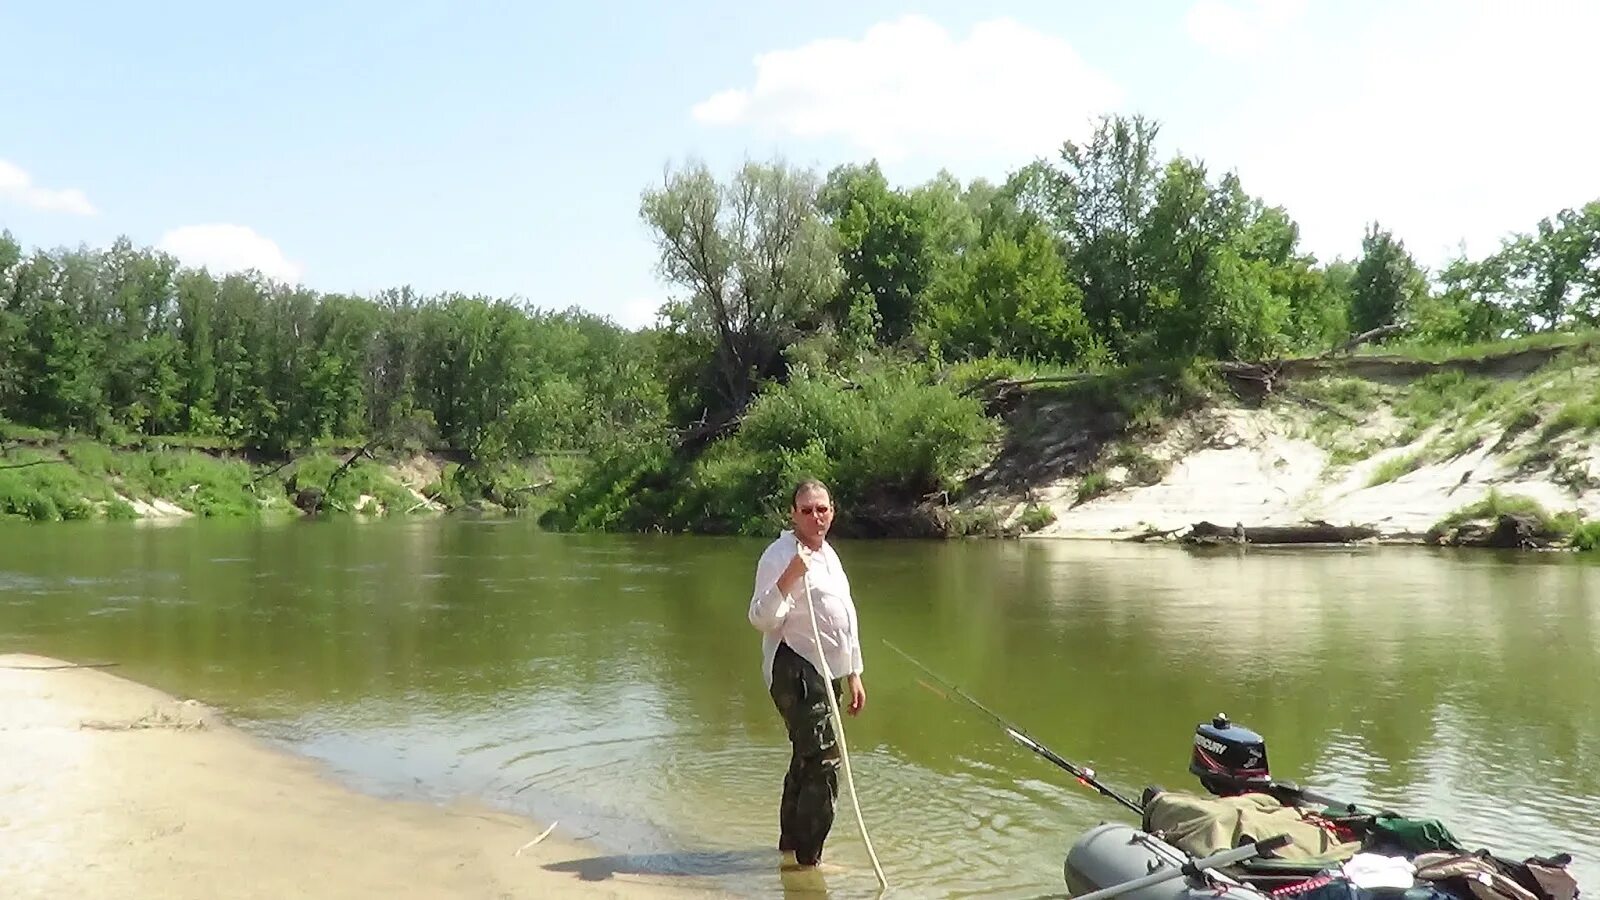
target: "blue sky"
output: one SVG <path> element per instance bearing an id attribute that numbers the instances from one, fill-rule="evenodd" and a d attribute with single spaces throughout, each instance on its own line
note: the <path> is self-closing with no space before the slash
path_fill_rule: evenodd
<path id="1" fill-rule="evenodd" d="M 1380 219 L 1432 266 L 1463 244 L 1475 254 L 1561 208 L 1600 198 L 1600 118 L 1593 114 L 1592 34 L 1600 33 L 1600 5 L 1579 0 L 1511 4 L 1470 0 L 1178 0 L 1118 5 L 1086 2 L 746 3 L 471 4 L 391 2 L 339 4 L 8 4 L 0 17 L 0 224 L 28 246 L 107 245 L 120 234 L 216 269 L 251 265 L 320 290 L 366 293 L 390 286 L 520 297 L 543 307 L 583 306 L 636 326 L 672 291 L 656 277 L 650 237 L 637 218 L 639 196 L 671 162 L 698 155 L 720 170 L 775 155 L 818 168 L 879 157 L 893 180 L 913 184 L 940 170 L 995 179 L 1083 132 L 1100 112 L 1141 112 L 1163 123 L 1161 151 L 1202 157 L 1214 170 L 1237 170 L 1248 191 L 1287 208 L 1320 258 L 1357 253 L 1364 222 Z"/>

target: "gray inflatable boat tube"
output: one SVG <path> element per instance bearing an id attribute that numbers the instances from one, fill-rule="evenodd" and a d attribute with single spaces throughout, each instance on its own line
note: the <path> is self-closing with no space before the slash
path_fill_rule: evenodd
<path id="1" fill-rule="evenodd" d="M 1172 876 L 1164 880 L 1118 893 L 1118 900 L 1264 900 L 1266 895 L 1213 873 L 1214 879 L 1203 879 L 1183 874 L 1180 869 L 1191 860 L 1181 851 L 1147 833 L 1126 825 L 1108 823 L 1094 827 L 1085 833 L 1070 847 L 1064 863 L 1064 875 L 1069 891 L 1076 897 L 1161 873 Z"/>

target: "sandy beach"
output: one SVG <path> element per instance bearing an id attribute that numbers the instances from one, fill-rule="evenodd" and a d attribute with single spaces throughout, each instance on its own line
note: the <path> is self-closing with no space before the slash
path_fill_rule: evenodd
<path id="1" fill-rule="evenodd" d="M 196 900 L 219 898 L 669 898 L 714 896 L 704 885 L 678 877 L 634 871 L 596 848 L 554 833 L 532 846 L 545 824 L 466 804 L 448 807 L 370 797 L 327 778 L 314 763 L 272 747 L 227 724 L 216 711 L 116 676 L 115 669 L 75 668 L 58 659 L 0 654 L 0 895 L 9 898 L 98 898 Z"/>

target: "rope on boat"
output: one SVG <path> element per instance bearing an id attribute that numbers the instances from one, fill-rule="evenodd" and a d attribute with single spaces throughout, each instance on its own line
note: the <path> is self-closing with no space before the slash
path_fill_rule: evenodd
<path id="1" fill-rule="evenodd" d="M 803 576 L 814 639 L 825 680 L 825 691 L 831 715 L 834 721 L 845 777 L 856 819 L 875 874 L 882 890 L 887 890 L 888 884 L 872 845 L 863 817 L 853 778 L 845 737 L 842 718 L 835 693 L 833 676 L 826 659 L 817 622 L 812 591 L 808 572 Z"/>

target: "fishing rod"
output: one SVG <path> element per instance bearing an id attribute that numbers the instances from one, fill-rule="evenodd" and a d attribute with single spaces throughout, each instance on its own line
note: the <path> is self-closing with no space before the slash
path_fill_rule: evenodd
<path id="1" fill-rule="evenodd" d="M 982 712 L 999 725 L 1013 740 L 1073 775 L 1081 782 L 1136 813 L 1142 815 L 1144 811 L 1141 806 L 1097 780 L 1092 769 L 1078 767 L 1060 756 L 1016 726 L 1007 721 L 961 689 L 938 675 L 897 646 L 885 639 L 884 644 L 893 650 L 948 690 Z"/>

